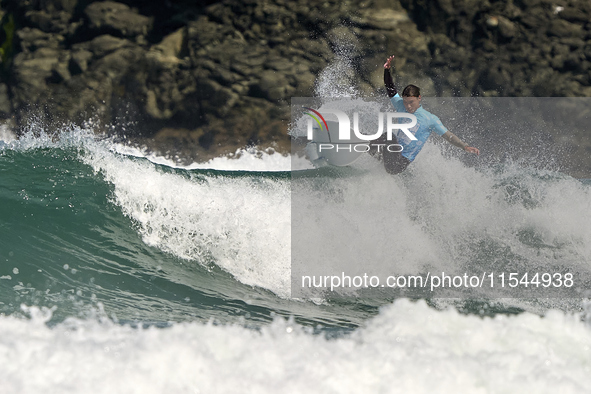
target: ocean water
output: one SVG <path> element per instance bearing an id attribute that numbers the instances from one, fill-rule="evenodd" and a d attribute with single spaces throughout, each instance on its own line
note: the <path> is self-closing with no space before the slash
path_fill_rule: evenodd
<path id="1" fill-rule="evenodd" d="M 67 128 L 57 137 L 29 135 L 0 143 L 0 393 L 305 393 L 429 393 L 586 392 L 591 390 L 591 331 L 586 297 L 539 299 L 424 299 L 363 297 L 363 293 L 298 299 L 291 298 L 291 200 L 292 158 L 274 154 L 242 151 L 240 159 L 217 158 L 208 163 L 180 167 L 162 157 L 153 157 L 81 129 Z M 390 178 L 375 160 L 366 157 L 344 176 L 321 170 L 314 176 L 327 193 L 338 192 L 342 202 L 359 198 L 357 185 L 372 178 L 387 179 L 385 192 L 396 193 L 406 207 L 404 220 L 421 242 L 420 248 L 407 248 L 405 260 L 441 259 L 446 264 L 459 259 L 484 266 L 515 263 L 534 270 L 537 263 L 575 265 L 582 271 L 591 264 L 591 183 L 556 172 L 510 163 L 479 167 L 465 165 L 438 144 L 429 144 L 406 175 Z M 294 160 L 299 169 L 311 168 L 304 159 Z M 458 203 L 467 215 L 456 216 Z"/>

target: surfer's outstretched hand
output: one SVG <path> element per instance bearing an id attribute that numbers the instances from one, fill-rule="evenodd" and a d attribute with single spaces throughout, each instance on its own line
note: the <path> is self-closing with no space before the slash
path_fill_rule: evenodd
<path id="1" fill-rule="evenodd" d="M 394 55 L 393 55 L 389 57 L 386 61 L 384 65 L 385 70 L 386 69 L 390 69 L 391 67 L 391 63 L 395 57 Z"/>
<path id="2" fill-rule="evenodd" d="M 478 149 L 474 147 L 467 146 L 463 149 L 466 151 L 474 154 L 479 155 L 479 149 Z"/>

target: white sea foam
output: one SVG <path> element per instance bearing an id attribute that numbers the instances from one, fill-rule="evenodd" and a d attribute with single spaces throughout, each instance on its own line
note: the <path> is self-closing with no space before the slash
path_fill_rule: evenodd
<path id="1" fill-rule="evenodd" d="M 511 165 L 497 171 L 467 167 L 454 157 L 445 157 L 438 146 L 429 143 L 404 175 L 389 177 L 381 167 L 355 178 L 337 178 L 320 184 L 314 180 L 301 182 L 292 200 L 292 241 L 292 260 L 299 273 L 310 275 L 340 275 L 343 271 L 350 275 L 368 275 L 413 274 L 428 272 L 463 272 L 467 270 L 521 272 L 551 271 L 565 266 L 576 272 L 589 272 L 591 261 L 591 189 L 577 180 L 564 175 Z"/>
<path id="2" fill-rule="evenodd" d="M 349 336 L 336 339 L 325 339 L 292 322 L 279 319 L 259 332 L 237 326 L 219 326 L 197 323 L 176 324 L 169 328 L 134 329 L 108 322 L 69 320 L 50 329 L 43 323 L 50 316 L 32 308 L 33 320 L 0 316 L 0 378 L 3 394 L 23 394 L 44 392 L 69 393 L 237 393 L 387 393 L 411 392 L 416 393 L 510 393 L 523 392 L 548 393 L 585 393 L 591 385 L 591 330 L 576 316 L 550 310 L 545 317 L 525 313 L 517 316 L 488 318 L 462 315 L 454 310 L 436 311 L 424 303 L 398 300 Z"/>
<path id="3" fill-rule="evenodd" d="M 145 161 L 132 160 L 129 156 L 114 153 L 113 145 L 107 141 L 94 142 L 91 134 L 83 130 L 73 130 L 62 134 L 61 139 L 25 137 L 13 143 L 25 148 L 62 145 L 88 147 L 84 159 L 114 185 L 113 201 L 136 222 L 145 242 L 184 259 L 218 265 L 243 283 L 268 289 L 284 298 L 290 295 L 291 258 L 302 263 L 297 245 L 291 245 L 293 228 L 307 237 L 298 247 L 324 256 L 321 267 L 331 270 L 341 261 L 364 262 L 357 267 L 371 274 L 389 274 L 392 263 L 408 272 L 461 270 L 479 263 L 477 253 L 479 242 L 492 245 L 481 269 L 488 270 L 491 263 L 506 261 L 508 269 L 522 270 L 560 265 L 587 272 L 591 262 L 591 188 L 572 178 L 555 173 L 537 171 L 517 166 L 505 166 L 501 171 L 477 170 L 465 166 L 457 158 L 444 156 L 440 147 L 429 143 L 405 175 L 389 177 L 378 162 L 366 156 L 354 165 L 369 172 L 361 176 L 326 179 L 309 189 L 305 202 L 314 215 L 298 214 L 298 206 L 293 212 L 290 179 L 276 179 L 257 176 L 199 177 L 189 171 L 179 174 L 169 173 Z M 291 166 L 291 159 L 275 154 L 260 157 L 246 154 L 237 160 L 246 168 L 266 171 Z M 331 248 L 323 231 L 330 227 L 346 241 L 348 234 L 375 247 Z M 217 168 L 229 168 L 231 159 L 219 158 Z M 348 215 L 349 225 L 345 226 L 335 219 Z M 363 220 L 377 212 L 382 212 L 378 220 Z"/>
<path id="4" fill-rule="evenodd" d="M 215 264 L 233 275 L 243 283 L 268 289 L 283 297 L 288 297 L 290 292 L 290 189 L 288 180 L 277 180 L 258 177 L 189 177 L 163 172 L 149 162 L 132 160 L 97 147 L 84 157 L 87 163 L 103 174 L 106 180 L 114 185 L 114 203 L 120 206 L 125 214 L 137 222 L 144 241 L 148 244 L 185 259 L 207 265 Z"/>
<path id="5" fill-rule="evenodd" d="M 14 133 L 8 126 L 4 124 L 0 124 L 0 141 L 9 142 L 13 141 L 16 137 Z"/>
<path id="6" fill-rule="evenodd" d="M 206 162 L 193 163 L 186 165 L 181 165 L 173 160 L 154 153 L 148 153 L 141 149 L 120 144 L 115 144 L 111 147 L 116 152 L 131 156 L 139 157 L 143 157 L 156 164 L 162 164 L 173 168 L 194 169 L 210 169 L 232 171 L 289 171 L 293 169 L 304 169 L 313 167 L 309 161 L 302 157 L 292 157 L 278 153 L 272 150 L 259 150 L 254 148 L 237 150 L 234 154 L 220 157 L 214 158 Z"/>
<path id="7" fill-rule="evenodd" d="M 405 175 L 394 177 L 387 175 L 379 163 L 367 156 L 355 165 L 367 171 L 363 176 L 326 178 L 320 183 L 312 178 L 302 192 L 303 198 L 294 200 L 289 179 L 276 179 L 257 176 L 219 177 L 168 173 L 145 161 L 135 161 L 98 146 L 84 159 L 114 185 L 114 202 L 137 223 L 145 242 L 184 259 L 218 265 L 243 283 L 268 289 L 284 298 L 291 295 L 291 271 L 305 275 L 341 273 L 345 261 L 347 275 L 390 275 L 394 264 L 398 274 L 414 274 L 428 271 L 463 272 L 467 269 L 489 271 L 491 264 L 500 269 L 522 272 L 560 266 L 587 271 L 591 261 L 591 189 L 572 178 L 554 173 L 546 173 L 510 165 L 498 172 L 469 168 L 453 157 L 445 157 L 438 146 L 429 143 Z M 251 157 L 240 163 L 247 166 L 248 159 L 275 169 L 276 162 Z M 478 257 L 479 245 L 488 245 L 488 254 Z M 294 228 L 297 232 L 294 245 L 291 236 Z"/>

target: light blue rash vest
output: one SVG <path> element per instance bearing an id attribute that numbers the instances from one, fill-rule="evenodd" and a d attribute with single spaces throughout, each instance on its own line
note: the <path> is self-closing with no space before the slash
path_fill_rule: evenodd
<path id="1" fill-rule="evenodd" d="M 417 124 L 408 130 L 418 139 L 415 141 L 410 139 L 402 130 L 394 130 L 399 143 L 403 148 L 401 155 L 405 157 L 412 162 L 423 147 L 432 132 L 442 136 L 447 130 L 438 117 L 424 109 L 421 105 L 414 113 L 417 119 Z M 403 98 L 396 94 L 391 100 L 396 112 L 407 112 L 403 104 Z"/>

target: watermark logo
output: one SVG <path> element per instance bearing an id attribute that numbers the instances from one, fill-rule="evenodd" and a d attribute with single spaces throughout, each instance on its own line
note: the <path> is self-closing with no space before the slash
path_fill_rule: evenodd
<path id="1" fill-rule="evenodd" d="M 384 134 L 384 122 L 386 125 L 386 140 L 391 141 L 396 140 L 394 130 L 400 130 L 411 141 L 416 141 L 417 139 L 411 131 L 417 125 L 417 119 L 415 115 L 409 113 L 397 112 L 378 113 L 378 130 L 372 134 L 365 134 L 361 132 L 359 125 L 359 112 L 353 112 L 353 127 L 351 128 L 351 122 L 349 116 L 343 111 L 335 109 L 323 109 L 323 114 L 331 114 L 336 116 L 338 122 L 327 122 L 322 114 L 318 111 L 308 107 L 302 107 L 309 111 L 304 113 L 310 116 L 307 125 L 307 139 L 311 141 L 315 141 L 314 128 L 314 120 L 321 132 L 323 128 L 326 132 L 327 141 L 322 141 L 318 146 L 319 152 L 326 150 L 342 150 L 360 152 L 368 152 L 375 145 L 379 153 L 383 147 L 391 152 L 400 152 L 404 148 L 398 143 L 390 144 L 371 144 L 368 142 L 376 140 Z M 338 132 L 332 125 L 329 131 L 330 124 L 338 125 Z M 354 131 L 352 136 L 351 129 Z"/>

